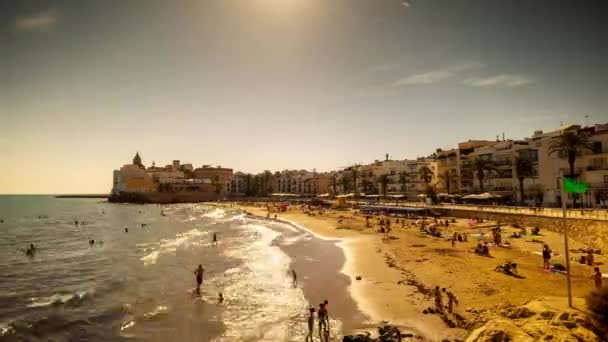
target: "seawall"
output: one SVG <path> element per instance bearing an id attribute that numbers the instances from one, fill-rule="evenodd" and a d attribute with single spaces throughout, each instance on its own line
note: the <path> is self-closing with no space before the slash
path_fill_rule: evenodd
<path id="1" fill-rule="evenodd" d="M 157 192 L 135 193 L 129 193 L 123 192 L 117 195 L 111 195 L 108 199 L 109 202 L 120 203 L 156 203 L 160 204 L 179 203 L 193 203 L 200 202 L 215 201 L 222 198 L 224 196 L 213 193 L 205 192 Z"/>
<path id="2" fill-rule="evenodd" d="M 563 219 L 554 217 L 538 216 L 510 213 L 502 213 L 459 209 L 439 208 L 434 209 L 445 216 L 451 216 L 459 218 L 480 218 L 487 220 L 500 221 L 505 224 L 516 224 L 525 227 L 538 227 L 542 230 L 546 230 L 561 233 L 563 233 Z M 598 249 L 605 249 L 608 244 L 608 221 L 603 220 L 585 219 L 567 219 L 568 235 L 572 238 L 585 243 L 588 247 L 592 247 Z"/>

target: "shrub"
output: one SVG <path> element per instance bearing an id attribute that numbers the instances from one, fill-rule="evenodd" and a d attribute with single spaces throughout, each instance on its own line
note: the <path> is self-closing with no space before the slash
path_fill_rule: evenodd
<path id="1" fill-rule="evenodd" d="M 599 289 L 592 292 L 586 296 L 586 303 L 589 310 L 592 314 L 592 318 L 600 329 L 603 329 L 603 333 L 608 335 L 608 286 L 604 286 Z"/>

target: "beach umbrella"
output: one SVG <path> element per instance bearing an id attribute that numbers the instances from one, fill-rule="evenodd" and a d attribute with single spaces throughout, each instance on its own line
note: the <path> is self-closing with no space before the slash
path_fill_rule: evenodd
<path id="1" fill-rule="evenodd" d="M 417 197 L 421 198 L 425 198 L 428 196 L 425 194 L 420 194 L 418 195 L 417 196 Z"/>

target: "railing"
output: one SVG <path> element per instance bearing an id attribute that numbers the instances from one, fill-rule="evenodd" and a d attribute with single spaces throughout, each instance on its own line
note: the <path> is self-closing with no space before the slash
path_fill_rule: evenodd
<path id="1" fill-rule="evenodd" d="M 547 217 L 552 217 L 558 219 L 563 217 L 563 213 L 562 209 L 558 208 L 528 207 L 514 206 L 480 205 L 476 204 L 448 204 L 444 203 L 435 205 L 431 205 L 421 202 L 387 201 L 384 200 L 377 203 L 386 205 L 397 206 L 422 207 L 429 208 L 446 209 L 467 210 L 479 212 L 497 213 L 501 213 L 523 215 Z M 608 209 L 566 209 L 566 217 L 570 219 L 583 219 L 604 220 L 608 221 Z"/>

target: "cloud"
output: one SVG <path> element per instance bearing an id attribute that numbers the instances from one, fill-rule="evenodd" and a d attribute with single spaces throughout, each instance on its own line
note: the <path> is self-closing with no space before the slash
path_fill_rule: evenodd
<path id="1" fill-rule="evenodd" d="M 396 86 L 405 86 L 426 85 L 436 83 L 450 78 L 461 72 L 468 70 L 483 68 L 483 64 L 476 62 L 465 62 L 448 67 L 439 69 L 416 74 L 404 77 L 396 81 L 393 85 Z"/>
<path id="2" fill-rule="evenodd" d="M 463 81 L 463 84 L 474 87 L 515 87 L 522 86 L 530 84 L 534 82 L 532 79 L 527 77 L 523 75 L 513 74 L 503 74 L 485 78 L 480 78 L 476 77 L 467 79 Z"/>
<path id="3" fill-rule="evenodd" d="M 411 3 L 408 1 L 404 1 L 400 4 L 403 4 L 401 5 L 407 8 L 411 6 Z"/>
<path id="4" fill-rule="evenodd" d="M 20 31 L 45 31 L 50 29 L 54 27 L 57 23 L 59 19 L 59 15 L 58 11 L 54 10 L 49 10 L 47 11 L 41 12 L 30 16 L 18 18 L 16 21 L 16 29 Z"/>

